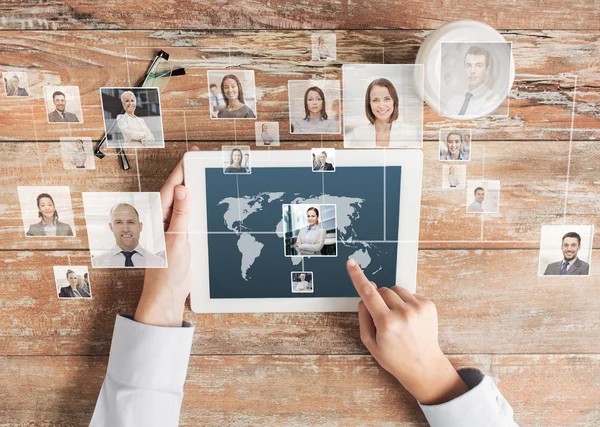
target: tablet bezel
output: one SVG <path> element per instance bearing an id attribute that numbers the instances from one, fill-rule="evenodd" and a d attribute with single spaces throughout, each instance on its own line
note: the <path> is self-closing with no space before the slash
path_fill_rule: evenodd
<path id="1" fill-rule="evenodd" d="M 191 218 L 188 235 L 190 240 L 192 281 L 191 308 L 197 313 L 298 312 L 357 312 L 358 297 L 247 298 L 228 298 L 210 299 L 207 227 L 207 210 L 205 194 L 206 177 L 205 167 L 214 168 L 222 167 L 221 150 L 218 151 L 189 151 L 184 156 L 184 170 L 185 182 L 192 196 Z M 396 283 L 414 294 L 416 287 L 416 279 L 423 158 L 422 152 L 416 149 L 338 149 L 336 153 L 336 167 L 385 166 L 402 166 L 398 249 L 397 254 Z M 269 167 L 308 167 L 306 159 L 311 152 L 307 150 L 252 150 L 252 168 Z M 336 257 L 332 262 L 344 262 Z M 290 264 L 290 272 L 294 268 Z"/>

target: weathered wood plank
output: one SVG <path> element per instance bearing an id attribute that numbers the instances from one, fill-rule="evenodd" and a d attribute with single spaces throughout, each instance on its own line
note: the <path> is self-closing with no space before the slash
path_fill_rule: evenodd
<path id="1" fill-rule="evenodd" d="M 192 356 L 189 365 L 180 425 L 278 425 L 301 426 L 307 425 L 358 426 L 367 425 L 412 427 L 428 425 L 414 399 L 369 356 Z M 595 427 L 600 414 L 600 355 L 481 355 L 449 356 L 455 367 L 468 366 L 477 367 L 492 375 L 502 393 L 513 407 L 516 421 L 522 426 L 567 427 Z M 0 418 L 6 426 L 29 425 L 51 425 L 78 426 L 89 422 L 106 371 L 107 357 L 71 357 L 36 357 L 35 367 L 29 357 L 0 357 L 0 382 L 8 386 L 0 389 Z M 73 394 L 77 396 L 77 405 L 71 404 Z"/>
<path id="2" fill-rule="evenodd" d="M 553 0 L 542 3 L 531 0 L 510 4 L 489 0 L 478 3 L 475 7 L 471 4 L 455 0 L 448 1 L 436 0 L 428 3 L 412 2 L 387 2 L 375 3 L 325 0 L 317 3 L 300 3 L 289 0 L 281 0 L 265 2 L 236 0 L 227 2 L 227 7 L 213 2 L 149 0 L 134 15 L 115 1 L 104 2 L 100 4 L 78 0 L 61 1 L 53 0 L 39 4 L 17 1 L 5 1 L 2 5 L 4 12 L 0 25 L 0 29 L 117 29 L 170 28 L 192 29 L 201 28 L 216 30 L 223 29 L 320 29 L 368 28 L 395 29 L 401 28 L 433 29 L 451 21 L 463 19 L 479 20 L 497 28 L 578 29 L 598 29 L 600 3 L 596 0 L 587 1 L 578 0 L 568 4 Z"/>
<path id="3" fill-rule="evenodd" d="M 534 355 L 528 356 L 498 355 L 492 356 L 492 373 L 500 390 L 511 404 L 520 426 L 596 426 L 600 417 L 600 355 L 582 355 L 573 354 L 560 356 L 552 355 Z"/>
<path id="4" fill-rule="evenodd" d="M 444 351 L 456 354 L 483 353 L 600 353 L 600 284 L 595 275 L 600 258 L 597 250 L 592 261 L 593 277 L 537 277 L 538 250 L 420 250 L 419 255 L 417 292 L 432 299 L 438 307 L 441 345 Z M 143 271 L 94 269 L 90 271 L 93 300 L 57 300 L 52 265 L 59 265 L 90 265 L 89 256 L 84 252 L 48 251 L 16 252 L 0 252 L 0 305 L 3 315 L 0 319 L 0 355 L 102 355 L 108 353 L 116 313 L 134 314 L 143 283 Z M 365 354 L 366 350 L 360 341 L 356 313 L 239 314 L 200 315 L 187 311 L 184 317 L 197 326 L 192 353 L 205 355 L 240 354 Z"/>
<path id="5" fill-rule="evenodd" d="M 62 125 L 48 125 L 42 95 L 42 87 L 49 84 L 78 85 L 82 96 L 84 123 L 70 125 L 71 131 L 80 131 L 98 141 L 104 133 L 98 88 L 104 86 L 129 86 L 141 78 L 158 48 L 165 48 L 171 55 L 171 63 L 188 69 L 188 75 L 173 77 L 161 95 L 166 140 L 215 141 L 254 141 L 254 121 L 237 121 L 235 131 L 233 121 L 210 120 L 208 110 L 206 70 L 215 68 L 254 69 L 256 74 L 259 121 L 280 121 L 281 141 L 303 141 L 307 137 L 289 134 L 287 80 L 312 78 L 340 79 L 342 63 L 412 63 L 420 44 L 428 31 L 338 31 L 338 61 L 327 66 L 310 61 L 310 33 L 305 31 L 246 31 L 214 33 L 188 31 L 58 32 L 4 32 L 5 59 L 0 71 L 19 70 L 28 72 L 32 98 L 23 99 L 0 97 L 0 114 L 3 124 L 2 141 L 57 140 L 69 130 Z M 517 75 L 511 93 L 509 117 L 503 118 L 483 118 L 460 124 L 472 128 L 479 139 L 520 140 L 525 139 L 600 140 L 600 66 L 596 59 L 600 54 L 600 32 L 566 31 L 506 32 L 507 40 L 512 41 Z M 436 139 L 439 128 L 457 125 L 450 120 L 439 116 L 425 105 L 424 126 L 426 140 Z M 342 141 L 342 136 L 323 136 L 324 141 Z M 577 74 L 577 87 L 573 106 L 575 78 Z M 320 140 L 319 135 L 308 138 Z M 574 131 L 571 136 L 572 119 Z"/>
<path id="6" fill-rule="evenodd" d="M 472 161 L 466 162 L 468 179 L 501 180 L 500 209 L 496 214 L 466 214 L 467 193 L 465 189 L 441 189 L 442 164 L 439 160 L 437 141 L 426 141 L 423 148 L 424 158 L 420 238 L 422 248 L 538 248 L 542 224 L 592 224 L 600 228 L 600 194 L 596 191 L 598 167 L 595 161 L 600 154 L 600 146 L 594 142 L 573 142 L 571 149 L 571 161 L 569 166 L 569 141 L 480 141 L 473 137 Z M 113 149 L 106 150 L 107 158 L 96 161 L 97 170 L 65 171 L 63 167 L 59 143 L 3 143 L 0 147 L 1 216 L 0 223 L 1 249 L 75 249 L 88 247 L 81 192 L 88 191 L 139 191 L 159 191 L 168 175 L 192 143 L 166 143 L 166 149 L 137 150 L 137 164 L 135 149 L 127 150 L 132 169 L 128 171 L 121 170 Z M 76 238 L 48 239 L 25 238 L 23 228 L 17 190 L 17 185 L 62 185 L 70 187 L 75 218 Z M 306 149 L 321 146 L 321 141 L 288 143 L 278 149 Z M 196 143 L 201 149 L 219 150 L 222 142 Z M 137 165 L 140 169 L 140 179 L 138 184 Z M 83 136 L 77 130 L 70 135 Z M 341 148 L 340 144 L 323 143 Z M 567 193 L 567 171 L 569 184 Z"/>

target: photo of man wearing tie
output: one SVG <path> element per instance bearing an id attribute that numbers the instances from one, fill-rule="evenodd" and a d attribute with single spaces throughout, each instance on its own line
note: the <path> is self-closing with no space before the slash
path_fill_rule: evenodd
<path id="1" fill-rule="evenodd" d="M 159 248 L 164 249 L 164 233 L 160 224 L 150 224 L 146 226 L 140 218 L 140 212 L 149 211 L 145 207 L 154 195 L 157 203 L 161 203 L 157 193 L 140 193 L 136 198 L 141 199 L 145 196 L 145 200 L 134 200 L 130 203 L 123 201 L 113 202 L 119 193 L 84 193 L 84 206 L 86 210 L 86 219 L 92 257 L 92 267 L 97 268 L 167 268 L 167 263 L 164 250 L 159 250 L 158 255 L 147 249 L 140 243 L 140 239 L 155 250 Z M 106 213 L 99 215 L 100 203 L 104 202 L 104 213 L 109 205 L 100 198 L 105 194 L 105 199 L 110 200 L 112 205 L 109 212 L 109 222 L 106 224 Z M 148 220 L 155 217 L 149 212 L 143 217 Z M 113 236 L 106 235 L 109 229 Z M 128 200 L 123 195 L 120 200 Z M 139 204 L 138 208 L 131 203 Z"/>
<path id="2" fill-rule="evenodd" d="M 563 260 L 548 264 L 548 265 L 543 275 L 589 275 L 589 264 L 586 262 L 579 259 L 578 254 L 581 248 L 581 236 L 575 232 L 568 232 L 563 236 L 561 249 L 563 254 Z"/>
<path id="3" fill-rule="evenodd" d="M 49 124 L 50 123 L 81 123 L 83 122 L 76 113 L 81 115 L 81 105 L 79 97 L 79 88 L 75 86 L 59 87 L 54 87 L 46 86 L 44 89 L 46 100 L 46 107 L 48 112 L 53 108 L 55 109 L 47 114 Z M 77 112 L 75 113 L 66 110 L 67 104 L 67 98 L 69 98 L 70 109 Z"/>
<path id="4" fill-rule="evenodd" d="M 450 117 L 465 118 L 481 117 L 491 113 L 504 115 L 508 113 L 505 107 L 495 110 L 502 105 L 508 94 L 508 76 L 510 60 L 510 44 L 505 43 L 466 44 L 462 43 L 443 43 L 442 48 L 442 63 L 450 65 L 442 70 L 441 94 L 442 114 Z M 460 52 L 467 48 L 465 55 Z"/>

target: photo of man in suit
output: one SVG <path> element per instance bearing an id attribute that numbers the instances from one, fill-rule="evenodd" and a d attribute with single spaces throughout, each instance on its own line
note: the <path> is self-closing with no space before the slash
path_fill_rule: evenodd
<path id="1" fill-rule="evenodd" d="M 444 106 L 443 114 L 451 116 L 479 116 L 491 111 L 500 104 L 501 100 L 499 96 L 489 87 L 488 80 L 492 65 L 490 53 L 486 47 L 478 45 L 472 45 L 464 56 L 464 62 L 463 66 L 464 74 L 467 84 L 467 92 L 459 95 L 453 95 Z"/>
<path id="2" fill-rule="evenodd" d="M 166 267 L 166 260 L 146 250 L 139 244 L 140 236 L 143 230 L 143 224 L 139 219 L 139 214 L 135 207 L 127 203 L 118 203 L 110 210 L 110 217 L 111 221 L 108 225 L 115 238 L 115 245 L 112 249 L 92 258 L 92 267 L 136 267 L 140 268 L 157 267 Z"/>
<path id="3" fill-rule="evenodd" d="M 484 212 L 483 207 L 483 203 L 485 196 L 485 190 L 481 187 L 477 187 L 474 191 L 474 198 L 473 202 L 469 205 L 467 211 L 476 213 L 479 212 Z"/>
<path id="4" fill-rule="evenodd" d="M 48 120 L 50 123 L 67 122 L 80 122 L 80 121 L 76 114 L 66 111 L 66 103 L 67 105 L 66 97 L 64 93 L 60 91 L 55 91 L 52 95 L 52 100 L 55 107 L 55 110 L 48 114 Z"/>
<path id="5" fill-rule="evenodd" d="M 563 260 L 552 263 L 548 265 L 543 275 L 589 275 L 589 264 L 583 261 L 578 258 L 578 253 L 581 248 L 581 236 L 575 232 L 567 232 L 562 238 L 562 244 L 561 248 L 563 255 Z"/>

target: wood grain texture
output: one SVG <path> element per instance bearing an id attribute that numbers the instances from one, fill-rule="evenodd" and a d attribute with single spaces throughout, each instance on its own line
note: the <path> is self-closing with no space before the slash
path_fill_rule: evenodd
<path id="1" fill-rule="evenodd" d="M 496 0 L 485 0 L 474 5 L 456 0 L 445 1 L 437 0 L 426 3 L 411 1 L 353 2 L 348 0 L 311 2 L 295 2 L 291 0 L 250 1 L 232 0 L 225 3 L 201 1 L 150 0 L 144 3 L 144 7 L 132 13 L 131 9 L 116 1 L 97 3 L 78 0 L 61 1 L 52 0 L 40 3 L 4 1 L 0 4 L 4 12 L 0 25 L 0 29 L 119 29 L 168 28 L 189 29 L 204 28 L 213 30 L 224 29 L 317 29 L 371 28 L 392 29 L 404 28 L 423 29 L 434 29 L 454 20 L 469 19 L 481 21 L 497 28 L 517 29 L 524 28 L 549 29 L 598 29 L 600 17 L 600 3 L 596 0 L 577 0 L 566 5 L 556 0 L 541 2 L 527 0 L 507 5 Z"/>
<path id="2" fill-rule="evenodd" d="M 476 19 L 498 28 L 512 45 L 517 74 L 510 95 L 509 117 L 453 122 L 424 107 L 424 159 L 417 290 L 437 303 L 441 346 L 455 366 L 476 366 L 491 374 L 513 408 L 520 426 L 551 427 L 597 427 L 600 414 L 600 310 L 599 251 L 593 253 L 591 277 L 537 277 L 538 249 L 542 224 L 593 224 L 600 229 L 599 166 L 600 144 L 600 0 L 502 2 L 491 0 L 476 4 L 451 0 L 384 2 L 325 1 L 308 3 L 287 0 L 210 2 L 149 0 L 135 9 L 116 1 L 49 0 L 28 2 L 0 0 L 2 51 L 0 70 L 28 72 L 31 98 L 0 98 L 0 426 L 79 426 L 88 424 L 105 374 L 115 315 L 134 313 L 142 288 L 143 270 L 91 269 L 81 192 L 90 191 L 157 191 L 191 143 L 212 151 L 231 141 L 254 145 L 254 121 L 211 121 L 208 116 L 206 69 L 254 69 L 256 74 L 259 121 L 280 121 L 282 149 L 343 148 L 342 136 L 302 136 L 289 134 L 287 81 L 297 79 L 342 79 L 342 63 L 413 63 L 422 41 L 435 29 L 455 19 Z M 370 357 L 360 340 L 356 313 L 195 314 L 186 309 L 185 318 L 196 326 L 180 425 L 234 425 L 427 426 L 415 401 Z M 99 141 L 104 130 L 98 87 L 133 86 L 160 48 L 170 52 L 170 63 L 187 69 L 188 75 L 171 79 L 161 94 L 166 149 L 127 151 L 132 169 L 122 172 L 112 149 L 93 171 L 64 171 L 58 140 L 65 136 L 87 136 Z M 442 190 L 437 138 L 439 129 L 456 126 L 473 130 L 473 157 L 467 166 L 468 178 L 501 180 L 500 210 L 498 214 L 466 215 L 466 190 Z M 16 185 L 68 185 L 71 189 L 77 237 L 67 239 L 25 238 Z M 78 85 L 82 93 L 84 124 L 48 125 L 42 89 L 46 85 Z M 57 300 L 53 265 L 88 265 L 94 298 L 90 300 Z M 330 29 L 337 35 L 337 60 L 327 64 L 311 62 L 310 37 L 314 29 Z"/>
<path id="3" fill-rule="evenodd" d="M 600 261 L 600 255 L 596 251 L 592 263 L 592 277 L 537 277 L 538 250 L 438 250 L 419 251 L 417 292 L 434 300 L 438 308 L 441 346 L 445 352 L 457 354 L 486 353 L 600 353 L 600 285 L 595 272 Z M 85 252 L 50 251 L 0 252 L 0 304 L 3 314 L 0 318 L 0 355 L 107 355 L 116 314 L 134 314 L 143 283 L 143 270 L 90 269 L 93 300 L 57 300 L 52 265 L 90 265 L 89 254 Z M 196 314 L 188 311 L 184 317 L 197 327 L 192 353 L 204 355 L 247 354 L 367 354 L 359 338 L 358 321 L 356 313 L 332 313 Z"/>
<path id="4" fill-rule="evenodd" d="M 214 425 L 359 426 L 367 425 L 409 427 L 428 426 L 415 400 L 369 356 L 279 356 L 244 355 L 240 356 L 191 356 L 180 422 L 182 426 Z M 600 415 L 600 360 L 598 356 L 572 355 L 449 356 L 454 367 L 469 366 L 479 368 L 492 375 L 501 392 L 513 406 L 516 421 L 524 427 L 595 427 Z M 26 357 L 0 357 L 0 383 L 9 385 L 0 389 L 0 418 L 5 426 L 46 425 L 76 426 L 85 425 L 89 422 L 105 374 L 107 357 L 71 357 L 36 357 L 36 369 L 31 369 L 31 361 Z M 73 395 L 77 396 L 77 405 L 72 404 Z"/>
<path id="5" fill-rule="evenodd" d="M 291 135 L 289 129 L 287 81 L 299 79 L 341 79 L 343 63 L 373 63 L 408 64 L 413 62 L 427 31 L 401 30 L 379 31 L 337 31 L 338 60 L 326 66 L 310 60 L 310 33 L 306 31 L 239 31 L 235 32 L 149 31 L 100 32 L 94 31 L 60 32 L 4 32 L 5 59 L 0 71 L 19 70 L 28 72 L 31 97 L 20 99 L 0 97 L 0 115 L 3 128 L 0 141 L 56 141 L 69 132 L 78 132 L 99 140 L 104 133 L 99 87 L 121 87 L 133 85 L 140 79 L 157 51 L 162 48 L 171 53 L 170 63 L 187 69 L 188 75 L 172 77 L 161 95 L 165 139 L 173 141 L 236 141 L 254 142 L 254 120 L 209 120 L 207 69 L 250 69 L 255 71 L 258 102 L 258 119 L 262 121 L 279 121 L 282 142 L 320 140 L 320 136 Z M 510 94 L 509 117 L 482 118 L 458 124 L 435 113 L 426 104 L 424 111 L 425 140 L 436 140 L 440 128 L 456 126 L 473 128 L 475 138 L 493 140 L 600 140 L 600 62 L 600 31 L 511 31 L 504 35 L 512 43 L 517 76 Z M 65 125 L 47 123 L 42 87 L 46 85 L 75 85 L 80 87 L 84 123 Z M 323 136 L 323 140 L 342 143 L 342 135 Z"/>
<path id="6" fill-rule="evenodd" d="M 595 161 L 600 155 L 600 147 L 596 142 L 540 141 L 480 141 L 473 138 L 472 161 L 467 162 L 467 178 L 472 180 L 487 179 L 501 181 L 500 208 L 496 214 L 466 214 L 466 204 L 472 200 L 465 189 L 441 189 L 443 163 L 439 161 L 438 141 L 426 141 L 423 148 L 424 160 L 420 230 L 420 248 L 525 248 L 538 249 L 542 224 L 592 224 L 600 229 L 600 194 L 593 189 L 597 183 L 598 167 Z M 0 212 L 0 249 L 89 249 L 81 193 L 85 191 L 159 191 L 168 175 L 192 143 L 168 142 L 165 149 L 147 150 L 127 150 L 131 171 L 121 170 L 114 150 L 106 150 L 108 156 L 101 160 L 96 159 L 97 170 L 64 170 L 59 143 L 2 143 L 0 157 Z M 77 237 L 43 239 L 25 237 L 17 189 L 18 185 L 39 186 L 46 185 L 70 187 Z M 321 147 L 321 141 L 289 143 L 279 148 L 307 150 L 311 147 Z M 222 142 L 205 142 L 196 144 L 202 149 L 219 150 Z M 73 136 L 81 135 L 72 131 Z M 137 172 L 139 166 L 139 182 Z"/>

